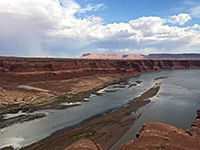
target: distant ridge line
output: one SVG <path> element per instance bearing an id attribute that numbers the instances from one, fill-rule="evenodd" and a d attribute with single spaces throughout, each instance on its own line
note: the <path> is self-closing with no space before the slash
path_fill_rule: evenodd
<path id="1" fill-rule="evenodd" d="M 174 54 L 166 54 L 168 53 L 154 54 L 145 55 L 141 54 L 100 54 L 90 53 L 86 53 L 84 54 L 80 57 L 77 58 L 84 59 L 200 59 L 200 53 L 190 53 Z"/>

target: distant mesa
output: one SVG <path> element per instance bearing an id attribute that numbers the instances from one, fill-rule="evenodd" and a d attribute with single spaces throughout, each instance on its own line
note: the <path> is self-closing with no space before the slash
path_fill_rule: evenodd
<path id="1" fill-rule="evenodd" d="M 144 57 L 147 58 L 151 58 L 158 59 L 169 58 L 180 59 L 184 59 L 182 58 L 187 59 L 199 59 L 200 58 L 200 54 L 196 53 L 186 53 L 182 54 L 150 54 Z"/>
<path id="2" fill-rule="evenodd" d="M 80 57 L 78 58 L 87 59 L 143 59 L 144 57 L 144 55 L 140 54 L 98 54 L 90 53 L 86 53 L 84 54 Z"/>
<path id="3" fill-rule="evenodd" d="M 200 59 L 200 54 L 196 53 L 191 53 L 175 54 L 151 54 L 147 55 L 137 54 L 100 54 L 90 53 L 86 53 L 84 54 L 80 57 L 77 58 L 84 59 L 128 59 L 126 60 L 131 59 Z"/>

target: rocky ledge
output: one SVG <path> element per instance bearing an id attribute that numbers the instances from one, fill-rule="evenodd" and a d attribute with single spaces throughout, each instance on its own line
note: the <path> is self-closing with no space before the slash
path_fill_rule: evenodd
<path id="1" fill-rule="evenodd" d="M 118 149 L 119 150 L 142 150 L 146 149 L 151 150 L 157 150 L 155 149 L 162 150 L 166 149 L 171 150 L 199 150 L 200 148 L 200 109 L 198 110 L 197 111 L 197 116 L 190 128 L 185 131 L 181 129 L 175 127 L 171 125 L 161 123 L 157 122 L 153 122 L 145 123 L 138 131 L 136 135 L 137 139 L 136 142 L 132 140 L 126 143 L 121 145 Z M 83 139 L 67 147 L 65 150 L 77 150 L 75 149 L 84 150 L 106 150 L 102 146 L 98 144 L 94 144 L 91 140 L 87 140 Z"/>
<path id="2" fill-rule="evenodd" d="M 181 59 L 177 60 L 173 59 L 162 59 L 128 60 L 102 60 L 80 59 L 70 59 L 48 58 L 28 58 L 6 57 L 0 57 L 0 86 L 10 84 L 10 83 L 14 84 L 29 84 L 35 82 L 54 81 L 71 79 L 81 77 L 99 75 L 111 75 L 132 76 L 138 75 L 143 72 L 152 71 L 157 71 L 171 69 L 189 69 L 200 68 L 200 59 Z"/>
<path id="3" fill-rule="evenodd" d="M 80 140 L 77 142 L 69 146 L 65 149 L 63 150 L 107 150 L 104 148 L 102 148 L 104 147 L 99 144 L 96 144 L 91 141 L 92 140 L 85 139 L 81 139 L 83 140 Z"/>

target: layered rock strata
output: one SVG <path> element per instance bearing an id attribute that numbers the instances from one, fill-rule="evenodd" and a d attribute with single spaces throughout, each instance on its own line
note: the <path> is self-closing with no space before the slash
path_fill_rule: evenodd
<path id="1" fill-rule="evenodd" d="M 4 57 L 0 57 L 0 83 L 3 84 L 14 83 L 18 83 L 22 84 L 23 83 L 54 80 L 62 80 L 69 79 L 86 76 L 100 75 L 111 74 L 119 74 L 125 76 L 130 76 L 137 75 L 143 72 L 148 71 L 155 71 L 169 69 L 181 69 L 200 68 L 200 59 L 194 60 L 105 60 L 93 60 L 71 59 L 64 59 L 42 58 L 26 58 Z"/>

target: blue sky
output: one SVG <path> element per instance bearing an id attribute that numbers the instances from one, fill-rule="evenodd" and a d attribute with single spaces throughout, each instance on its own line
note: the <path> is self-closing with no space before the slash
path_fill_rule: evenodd
<path id="1" fill-rule="evenodd" d="M 105 24 L 116 22 L 116 23 L 123 22 L 128 22 L 131 20 L 136 19 L 140 17 L 147 16 L 158 16 L 163 18 L 167 18 L 174 15 L 181 13 L 190 13 L 189 9 L 190 9 L 196 5 L 200 5 L 200 1 L 182 0 L 125 0 L 127 1 L 121 0 L 101 0 L 97 1 L 91 0 L 77 0 L 77 2 L 84 6 L 88 5 L 87 4 L 86 2 L 91 3 L 98 4 L 97 2 L 105 4 L 105 8 L 104 6 L 101 11 L 94 11 L 96 12 L 91 11 L 84 14 L 77 14 L 77 17 L 79 17 L 83 18 L 87 16 L 93 15 L 98 16 L 103 18 Z M 200 24 L 200 19 L 195 17 L 190 21 L 184 25 L 191 25 L 196 23 Z"/>
<path id="2" fill-rule="evenodd" d="M 76 57 L 88 52 L 95 53 L 140 53 L 144 54 L 155 53 L 200 53 L 200 0 L 113 0 L 8 0 L 4 1 L 0 1 L 0 50 L 0 55 L 7 56 L 23 56 L 46 57 Z"/>
<path id="3" fill-rule="evenodd" d="M 102 17 L 106 21 L 104 22 L 109 23 L 118 22 L 116 23 L 123 22 L 129 22 L 129 20 L 136 19 L 140 17 L 147 16 L 153 16 L 168 17 L 169 15 L 173 15 L 175 14 L 170 11 L 174 11 L 173 8 L 177 8 L 180 7 L 183 2 L 182 2 L 179 0 L 125 0 L 127 1 L 121 0 L 101 0 L 98 2 L 102 2 L 106 7 L 104 11 L 89 12 L 85 14 L 83 14 L 83 16 L 88 15 L 94 15 Z M 82 0 L 77 1 L 80 3 L 82 3 L 82 5 L 86 5 L 85 4 Z"/>

